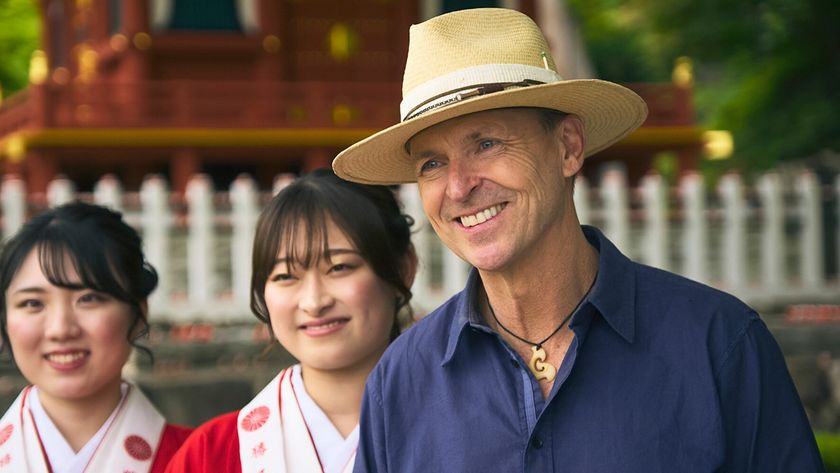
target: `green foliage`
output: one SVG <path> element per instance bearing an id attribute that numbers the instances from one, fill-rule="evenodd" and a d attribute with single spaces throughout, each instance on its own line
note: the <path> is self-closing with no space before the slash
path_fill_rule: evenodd
<path id="1" fill-rule="evenodd" d="M 655 42 L 650 35 L 645 35 L 642 29 L 642 20 L 635 10 L 626 6 L 619 0 L 568 0 L 572 14 L 583 30 L 587 49 L 595 69 L 600 77 L 619 82 L 632 82 L 665 81 L 670 80 L 670 63 L 674 58 L 664 58 L 659 52 Z"/>
<path id="2" fill-rule="evenodd" d="M 703 126 L 732 130 L 736 145 L 735 156 L 726 164 L 746 170 L 759 170 L 772 166 L 780 160 L 807 157 L 825 149 L 840 150 L 840 29 L 836 26 L 840 13 L 840 2 L 833 0 L 653 0 L 570 0 L 569 4 L 577 13 L 599 75 L 605 79 L 617 81 L 668 81 L 668 76 L 662 72 L 678 56 L 688 56 L 694 61 L 696 82 L 696 106 Z"/>
<path id="3" fill-rule="evenodd" d="M 816 433 L 815 435 L 817 443 L 826 468 L 827 473 L 840 473 L 840 434 Z"/>
<path id="4" fill-rule="evenodd" d="M 34 0 L 0 0 L 0 87 L 2 87 L 2 95 L 7 96 L 16 91 L 25 87 L 28 82 L 28 73 L 29 61 L 32 53 L 39 45 L 39 21 L 37 9 Z"/>

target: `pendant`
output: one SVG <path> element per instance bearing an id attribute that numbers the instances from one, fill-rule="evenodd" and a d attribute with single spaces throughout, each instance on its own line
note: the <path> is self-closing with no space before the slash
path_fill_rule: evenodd
<path id="1" fill-rule="evenodd" d="M 545 361 L 547 357 L 545 350 L 541 347 L 535 345 L 531 347 L 533 353 L 529 364 L 529 368 L 538 381 L 544 380 L 549 381 L 553 381 L 556 375 L 556 367 Z"/>

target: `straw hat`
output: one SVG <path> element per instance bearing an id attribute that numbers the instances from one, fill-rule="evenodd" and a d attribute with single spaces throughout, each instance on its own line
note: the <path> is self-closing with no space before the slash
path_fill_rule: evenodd
<path id="1" fill-rule="evenodd" d="M 542 32 L 528 16 L 513 10 L 488 8 L 457 11 L 436 17 L 410 28 L 409 48 L 403 84 L 403 100 L 400 107 L 402 121 L 351 146 L 339 154 L 332 163 L 336 174 L 347 180 L 372 184 L 397 184 L 417 181 L 414 165 L 405 148 L 406 142 L 418 132 L 449 119 L 484 110 L 514 107 L 541 107 L 578 115 L 583 120 L 586 134 L 586 156 L 590 155 L 620 140 L 639 126 L 647 117 L 647 105 L 637 94 L 618 84 L 594 79 L 563 80 L 558 74 Z"/>

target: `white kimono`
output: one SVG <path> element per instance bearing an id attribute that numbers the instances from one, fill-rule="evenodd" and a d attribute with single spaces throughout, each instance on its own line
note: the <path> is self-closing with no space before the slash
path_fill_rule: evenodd
<path id="1" fill-rule="evenodd" d="M 165 420 L 139 389 L 129 383 L 127 392 L 116 408 L 115 412 L 84 470 L 88 472 L 119 472 L 146 473 L 150 470 L 165 427 Z M 0 473 L 7 472 L 47 473 L 55 470 L 49 464 L 42 440 L 30 408 L 32 386 L 27 386 L 0 420 Z"/>
<path id="2" fill-rule="evenodd" d="M 324 415 L 317 407 L 305 391 L 300 378 L 300 365 L 295 365 L 282 371 L 246 406 L 239 412 L 237 427 L 240 449 L 240 461 L 243 472 L 299 472 L 350 473 L 353 468 L 358 440 L 358 426 L 348 438 L 338 444 L 334 441 L 324 441 L 319 431 L 323 429 Z M 313 428 L 313 421 L 318 425 L 317 430 Z M 319 413 L 323 419 L 317 419 Z M 307 416 L 312 422 L 307 422 Z"/>

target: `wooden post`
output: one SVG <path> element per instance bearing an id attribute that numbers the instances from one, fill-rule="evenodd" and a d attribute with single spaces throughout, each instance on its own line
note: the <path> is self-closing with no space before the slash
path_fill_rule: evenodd
<path id="1" fill-rule="evenodd" d="M 157 308 L 169 307 L 171 303 L 171 283 L 169 259 L 169 233 L 171 217 L 168 200 L 168 192 L 164 179 L 158 175 L 149 175 L 143 182 L 140 190 L 141 212 L 141 226 L 146 259 L 156 268 L 158 275 L 158 284 L 157 288 L 150 298 L 150 319 L 162 310 Z"/>
<path id="2" fill-rule="evenodd" d="M 100 205 L 108 207 L 120 213 L 124 213 L 122 202 L 123 197 L 122 192 L 122 188 L 117 178 L 112 174 L 105 174 L 96 184 L 94 190 L 94 202 Z"/>
<path id="3" fill-rule="evenodd" d="M 8 174 L 3 176 L 2 185 L 0 189 L 0 203 L 2 206 L 3 225 L 2 234 L 4 241 L 9 238 L 23 226 L 26 218 L 26 189 L 24 181 L 17 175 L 10 175 Z"/>
<path id="4" fill-rule="evenodd" d="M 245 316 L 250 315 L 250 285 L 252 269 L 252 250 L 256 223 L 259 215 L 258 196 L 256 185 L 250 176 L 241 173 L 232 184 L 230 190 L 232 235 L 231 242 L 231 280 L 233 299 L 237 312 Z"/>
<path id="5" fill-rule="evenodd" d="M 707 261 L 708 247 L 706 209 L 706 197 L 703 177 L 698 173 L 692 172 L 684 175 L 680 182 L 680 193 L 682 200 L 684 219 L 681 248 L 683 261 L 682 274 L 687 277 L 702 282 L 709 282 Z"/>
<path id="6" fill-rule="evenodd" d="M 724 222 L 722 248 L 722 278 L 724 285 L 732 291 L 736 291 L 746 285 L 746 228 L 745 224 L 746 210 L 743 194 L 743 187 L 741 176 L 731 172 L 721 178 L 719 190 L 723 203 Z"/>
<path id="7" fill-rule="evenodd" d="M 72 201 L 75 196 L 75 184 L 64 176 L 59 176 L 50 182 L 47 188 L 47 202 L 50 207 L 56 207 Z"/>
<path id="8" fill-rule="evenodd" d="M 187 285 L 189 302 L 192 308 L 210 319 L 212 306 L 212 296 L 214 289 L 214 282 L 213 227 L 213 191 L 211 182 L 208 176 L 201 174 L 197 174 L 188 182 L 185 193 L 185 197 L 188 207 L 188 243 L 187 247 L 188 265 L 187 269 L 188 277 Z"/>
<path id="9" fill-rule="evenodd" d="M 654 174 L 649 174 L 642 179 L 641 190 L 645 214 L 644 235 L 642 239 L 642 254 L 645 263 L 658 268 L 665 269 L 669 268 L 668 258 L 669 244 L 667 214 L 667 189 L 661 176 Z"/>
<path id="10" fill-rule="evenodd" d="M 785 274 L 785 249 L 783 233 L 783 211 L 782 190 L 779 175 L 771 172 L 760 177 L 756 186 L 762 205 L 763 224 L 761 230 L 761 258 L 760 267 L 762 288 L 765 293 L 770 294 L 776 293 L 784 288 Z"/>
<path id="11" fill-rule="evenodd" d="M 797 192 L 799 196 L 799 211 L 802 224 L 802 232 L 800 238 L 800 253 L 801 263 L 800 268 L 801 282 L 806 289 L 817 290 L 823 286 L 824 278 L 824 250 L 822 238 L 822 218 L 820 188 L 816 175 L 812 172 L 806 171 L 799 176 L 797 182 Z"/>
<path id="12" fill-rule="evenodd" d="M 613 168 L 606 171 L 601 182 L 601 195 L 604 202 L 604 232 L 617 248 L 626 254 L 629 247 L 629 227 L 628 204 L 626 172 Z"/>

